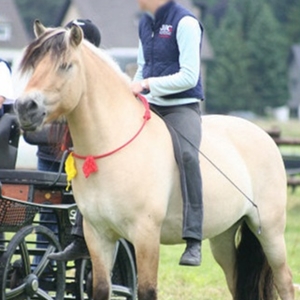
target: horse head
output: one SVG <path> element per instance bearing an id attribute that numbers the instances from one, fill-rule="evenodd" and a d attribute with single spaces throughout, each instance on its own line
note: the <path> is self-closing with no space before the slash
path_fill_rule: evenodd
<path id="1" fill-rule="evenodd" d="M 36 38 L 26 49 L 25 53 L 21 62 L 20 69 L 22 74 L 30 72 L 31 76 L 23 93 L 15 102 L 15 110 L 17 114 L 22 128 L 28 130 L 34 130 L 41 126 L 46 122 L 56 119 L 60 116 L 66 114 L 72 110 L 77 104 L 76 100 L 82 95 L 82 85 L 76 83 L 77 80 L 83 80 L 80 70 L 82 62 L 79 54 L 83 38 L 83 33 L 80 27 L 74 24 L 71 29 L 59 28 L 45 28 L 41 22 L 37 20 L 34 24 L 34 30 Z"/>

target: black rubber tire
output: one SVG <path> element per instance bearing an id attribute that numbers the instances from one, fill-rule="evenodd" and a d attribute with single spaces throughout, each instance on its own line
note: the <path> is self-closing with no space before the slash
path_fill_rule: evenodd
<path id="1" fill-rule="evenodd" d="M 55 234 L 47 228 L 43 226 L 34 226 L 30 225 L 21 229 L 13 236 L 8 245 L 6 250 L 0 258 L 0 281 L 1 285 L 0 300 L 15 300 L 44 299 L 48 300 L 57 299 L 64 299 L 65 285 L 65 262 L 51 261 L 46 257 L 51 253 L 57 251 L 61 251 L 61 247 Z M 37 235 L 43 236 L 46 241 L 44 245 L 45 248 L 38 247 L 36 240 Z M 35 258 L 39 256 L 39 261 Z"/>

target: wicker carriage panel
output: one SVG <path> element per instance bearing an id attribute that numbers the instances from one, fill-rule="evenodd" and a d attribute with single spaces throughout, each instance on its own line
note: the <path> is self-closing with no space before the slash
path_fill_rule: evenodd
<path id="1" fill-rule="evenodd" d="M 33 207 L 28 205 L 27 206 L 25 201 L 24 204 L 17 202 L 5 199 L 1 199 L 0 202 L 0 226 L 5 228 L 6 227 L 13 228 L 11 227 L 16 227 L 16 228 L 31 224 L 35 215 L 38 211 L 38 207 Z"/>

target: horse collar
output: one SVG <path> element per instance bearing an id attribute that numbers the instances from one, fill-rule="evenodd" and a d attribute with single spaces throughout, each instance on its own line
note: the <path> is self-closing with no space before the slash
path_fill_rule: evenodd
<path id="1" fill-rule="evenodd" d="M 98 171 L 98 168 L 95 160 L 109 156 L 117 152 L 122 149 L 128 145 L 140 134 L 147 122 L 151 117 L 150 109 L 149 104 L 144 96 L 138 94 L 137 96 L 142 102 L 145 108 L 145 112 L 143 118 L 144 120 L 140 128 L 134 136 L 124 144 L 117 148 L 109 152 L 95 156 L 91 155 L 83 156 L 71 151 L 66 161 L 66 167 L 67 179 L 69 183 L 77 174 L 75 166 L 74 157 L 76 158 L 85 160 L 82 168 L 85 176 L 87 179 L 91 173 Z"/>

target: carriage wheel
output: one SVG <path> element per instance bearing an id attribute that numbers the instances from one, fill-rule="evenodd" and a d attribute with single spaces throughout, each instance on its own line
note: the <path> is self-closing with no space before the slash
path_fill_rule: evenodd
<path id="1" fill-rule="evenodd" d="M 136 299 L 136 291 L 137 279 L 135 261 L 132 246 L 127 242 L 123 238 L 117 243 L 113 269 L 111 278 L 112 282 L 112 295 L 111 299 L 121 299 L 132 300 Z M 91 299 L 92 289 L 92 269 L 91 260 L 83 260 L 77 261 L 76 274 L 76 279 L 78 290 L 76 299 L 79 300 L 87 299 Z"/>
<path id="2" fill-rule="evenodd" d="M 44 226 L 26 226 L 17 232 L 13 237 L 9 243 L 6 250 L 1 257 L 0 262 L 0 283 L 1 285 L 0 300 L 8 300 L 12 299 L 16 300 L 43 299 L 51 300 L 64 298 L 65 282 L 65 264 L 62 262 L 51 261 L 46 257 L 51 253 L 57 251 L 61 251 L 60 245 L 54 233 Z M 44 236 L 45 242 L 36 243 L 37 235 Z"/>

